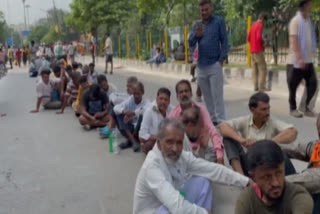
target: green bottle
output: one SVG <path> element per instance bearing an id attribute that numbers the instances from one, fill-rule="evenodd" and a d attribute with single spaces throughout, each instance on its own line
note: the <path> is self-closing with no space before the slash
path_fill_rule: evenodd
<path id="1" fill-rule="evenodd" d="M 112 153 L 113 153 L 113 132 L 111 132 L 109 136 L 109 152 Z"/>

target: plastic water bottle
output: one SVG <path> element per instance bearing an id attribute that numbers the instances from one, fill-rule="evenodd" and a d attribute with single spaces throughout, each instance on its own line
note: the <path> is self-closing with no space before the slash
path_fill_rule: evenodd
<path id="1" fill-rule="evenodd" d="M 115 129 L 113 129 L 112 134 L 111 134 L 113 138 L 113 142 L 112 140 L 113 146 L 112 144 L 113 148 L 113 153 L 118 155 L 120 153 L 120 149 L 118 143 L 118 137 L 117 130 Z"/>
<path id="2" fill-rule="evenodd" d="M 113 150 L 113 132 L 111 132 L 109 136 L 109 152 L 111 153 L 115 152 Z"/>

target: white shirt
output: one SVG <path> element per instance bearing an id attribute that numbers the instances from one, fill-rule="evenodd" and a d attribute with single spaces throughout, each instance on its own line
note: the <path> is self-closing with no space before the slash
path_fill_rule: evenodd
<path id="1" fill-rule="evenodd" d="M 36 88 L 37 96 L 38 98 L 42 98 L 42 104 L 44 105 L 51 101 L 51 94 L 56 84 L 60 82 L 59 81 L 58 79 L 50 79 L 48 83 L 49 84 L 44 83 L 42 79 L 40 79 L 37 83 Z"/>
<path id="2" fill-rule="evenodd" d="M 113 54 L 112 41 L 110 37 L 109 36 L 106 40 L 105 44 L 106 52 L 107 55 L 112 55 Z"/>
<path id="3" fill-rule="evenodd" d="M 172 165 L 167 164 L 157 146 L 154 146 L 153 150 L 149 152 L 139 172 L 136 182 L 134 197 L 133 214 L 153 214 L 159 207 L 163 205 L 173 214 L 207 214 L 206 210 L 183 199 L 179 192 L 186 180 L 183 179 L 191 175 L 198 175 L 209 179 L 214 182 L 243 187 L 247 186 L 249 179 L 221 165 L 208 162 L 202 159 L 197 158 L 190 152 L 183 151 L 178 161 Z"/>
<path id="4" fill-rule="evenodd" d="M 109 98 L 110 100 L 113 104 L 113 105 L 117 105 L 123 102 L 129 98 L 131 96 L 128 93 L 114 92 L 112 93 L 111 93 Z"/>
<path id="5" fill-rule="evenodd" d="M 132 97 L 131 95 L 128 99 L 123 102 L 119 104 L 114 107 L 114 112 L 119 115 L 120 114 L 121 114 L 126 110 L 135 112 L 136 116 L 138 116 L 142 115 L 149 106 L 150 105 L 150 101 L 148 99 L 142 98 L 142 101 L 138 104 L 135 103 L 133 95 Z"/>
<path id="6" fill-rule="evenodd" d="M 165 118 L 159 111 L 156 101 L 155 100 L 149 108 L 148 108 L 144 114 L 143 119 L 141 124 L 141 128 L 139 132 L 139 137 L 140 137 L 145 140 L 147 140 L 149 139 L 151 135 L 157 135 L 159 125 Z M 166 117 L 168 117 L 170 113 L 173 109 L 174 107 L 170 105 L 169 106 L 166 112 Z"/>

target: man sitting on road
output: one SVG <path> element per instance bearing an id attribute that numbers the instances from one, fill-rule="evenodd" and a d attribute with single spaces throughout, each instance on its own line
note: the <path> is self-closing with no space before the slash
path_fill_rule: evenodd
<path id="1" fill-rule="evenodd" d="M 126 88 L 126 93 L 122 93 L 118 92 L 114 93 L 110 93 L 110 99 L 112 103 L 114 106 L 119 104 L 123 102 L 128 99 L 132 94 L 133 96 L 133 87 L 138 81 L 137 77 L 133 76 L 131 76 L 127 79 Z"/>
<path id="2" fill-rule="evenodd" d="M 108 82 L 106 75 L 102 74 L 101 74 L 97 76 L 97 83 L 103 91 L 104 92 L 109 96 L 110 99 L 111 94 L 116 92 L 116 87 L 112 84 Z"/>
<path id="3" fill-rule="evenodd" d="M 73 105 L 73 103 L 77 100 L 79 88 L 79 84 L 81 76 L 81 73 L 79 72 L 73 72 L 71 76 L 72 80 L 68 83 L 66 91 L 64 95 L 63 102 L 63 104 L 61 108 L 61 111 L 57 112 L 57 114 L 63 114 L 65 109 L 65 108 L 68 104 Z"/>
<path id="4" fill-rule="evenodd" d="M 200 108 L 201 113 L 204 123 L 204 128 L 209 130 L 210 138 L 212 140 L 214 148 L 216 152 L 217 162 L 221 164 L 224 164 L 224 158 L 223 160 L 224 150 L 222 142 L 222 139 L 220 135 L 216 130 L 214 126 L 211 121 L 210 116 L 207 110 L 204 106 L 196 104 L 196 103 L 192 101 L 192 90 L 191 83 L 187 80 L 181 80 L 176 84 L 176 88 L 177 98 L 180 104 L 172 111 L 169 117 L 174 118 L 180 119 L 184 110 L 189 108 L 193 106 L 198 106 L 196 107 Z M 197 144 L 200 145 L 200 142 L 197 141 Z"/>
<path id="5" fill-rule="evenodd" d="M 146 111 L 143 116 L 143 119 L 141 124 L 141 128 L 139 134 L 139 138 L 141 143 L 142 151 L 146 154 L 152 149 L 156 142 L 159 124 L 167 117 L 168 117 L 173 108 L 170 104 L 170 100 L 171 94 L 170 90 L 166 88 L 160 88 L 157 93 L 157 98 L 152 104 Z"/>
<path id="6" fill-rule="evenodd" d="M 283 152 L 277 143 L 270 140 L 263 140 L 257 142 L 248 149 L 248 168 L 250 176 L 256 184 L 248 188 L 241 193 L 238 199 L 235 210 L 235 214 L 294 214 L 311 214 L 313 206 L 312 198 L 306 190 L 306 189 L 299 185 L 290 183 L 285 180 L 285 162 Z"/>
<path id="7" fill-rule="evenodd" d="M 210 137 L 210 131 L 206 128 L 202 117 L 200 108 L 196 106 L 193 106 L 185 110 L 184 109 L 181 119 L 182 123 L 184 124 L 186 133 L 185 140 L 187 144 L 195 156 L 206 160 L 210 162 L 217 162 L 216 152 L 214 148 L 212 140 Z"/>
<path id="8" fill-rule="evenodd" d="M 149 152 L 141 168 L 136 181 L 133 210 L 133 214 L 166 214 L 185 213 L 212 214 L 212 190 L 210 180 L 214 182 L 242 187 L 246 187 L 249 183 L 249 179 L 221 165 L 209 162 L 202 159 L 198 159 L 190 152 L 183 151 L 183 145 L 185 133 L 184 127 L 182 123 L 176 119 L 170 119 L 166 118 L 160 125 L 157 137 L 157 142 L 152 151 Z"/>
<path id="9" fill-rule="evenodd" d="M 94 63 L 90 63 L 89 66 L 89 82 L 93 84 L 97 84 L 98 82 L 98 78 L 99 74 L 95 71 L 95 65 Z"/>
<path id="10" fill-rule="evenodd" d="M 306 162 L 310 162 L 308 168 L 304 170 L 300 173 L 285 177 L 288 182 L 299 184 L 306 188 L 312 196 L 314 200 L 314 205 L 313 214 L 320 214 L 320 139 L 320 114 L 317 119 L 316 126 L 318 134 L 318 139 L 310 142 L 306 144 L 304 143 L 299 143 L 294 149 L 288 148 L 283 149 L 286 154 L 291 158 Z"/>
<path id="11" fill-rule="evenodd" d="M 57 90 L 59 86 L 60 79 L 50 79 L 50 70 L 46 69 L 45 69 L 41 71 L 41 78 L 37 83 L 36 89 L 38 98 L 37 99 L 36 109 L 30 112 L 33 113 L 37 113 L 40 111 L 40 107 L 42 104 L 45 109 L 57 109 L 61 108 L 61 101 L 55 96 L 53 92 Z"/>
<path id="12" fill-rule="evenodd" d="M 297 138 L 297 130 L 291 125 L 270 117 L 270 103 L 269 105 L 270 98 L 266 93 L 260 92 L 252 96 L 249 101 L 249 108 L 252 114 L 250 115 L 234 119 L 223 123 L 219 126 L 221 133 L 224 138 L 224 143 L 227 155 L 231 165 L 234 170 L 242 174 L 248 175 L 245 152 L 244 148 L 248 148 L 254 144 L 257 140 L 271 139 L 280 144 L 290 144 Z M 286 161 L 286 174 L 290 174 L 295 173 L 294 168 L 289 159 L 285 157 Z"/>
<path id="13" fill-rule="evenodd" d="M 72 107 L 74 110 L 77 117 L 81 116 L 80 115 L 80 107 L 82 95 L 83 92 L 87 90 L 90 86 L 90 85 L 86 76 L 81 76 L 79 82 L 79 88 L 77 98 L 73 105 L 72 106 Z"/>
<path id="14" fill-rule="evenodd" d="M 115 106 L 114 109 L 116 116 L 118 127 L 121 133 L 127 138 L 127 142 L 120 144 L 120 148 L 123 149 L 133 147 L 134 152 L 138 152 L 140 149 L 140 144 L 138 140 L 138 135 L 143 116 L 144 112 L 150 106 L 150 101 L 143 97 L 144 93 L 144 86 L 140 81 L 133 86 L 133 95 L 123 102 Z"/>
<path id="15" fill-rule="evenodd" d="M 85 91 L 82 96 L 80 108 L 80 112 L 81 116 L 79 118 L 80 124 L 84 126 L 84 128 L 89 129 L 106 126 L 109 120 L 108 112 L 109 100 L 108 96 L 104 93 L 103 93 L 101 89 L 98 85 L 94 84 L 89 87 L 90 88 Z"/>

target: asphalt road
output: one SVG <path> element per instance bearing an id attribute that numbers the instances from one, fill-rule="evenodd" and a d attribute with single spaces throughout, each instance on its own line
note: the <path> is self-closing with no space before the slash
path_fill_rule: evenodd
<path id="1" fill-rule="evenodd" d="M 145 156 L 141 153 L 136 154 L 131 150 L 122 151 L 119 155 L 108 154 L 107 141 L 99 138 L 97 131 L 84 131 L 78 122 L 71 109 L 67 109 L 64 115 L 56 115 L 54 111 L 43 111 L 37 114 L 32 114 L 28 112 L 36 107 L 35 79 L 28 78 L 25 69 L 16 69 L 9 72 L 8 76 L 0 80 L 0 114 L 8 114 L 0 118 L 0 214 L 123 214 L 132 213 L 133 194 L 136 176 Z M 116 85 L 120 91 L 125 91 L 125 84 L 127 76 L 136 75 L 145 85 L 146 96 L 153 101 L 158 87 L 165 86 L 173 90 L 172 103 L 176 104 L 174 85 L 181 76 L 173 76 L 134 72 L 125 69 L 123 70 L 116 70 L 114 75 L 108 77 L 109 81 Z M 270 93 L 271 98 L 272 112 L 274 116 L 293 124 L 299 129 L 299 137 L 298 141 L 307 142 L 316 138 L 315 119 L 296 119 L 288 116 L 287 96 L 274 92 Z M 225 89 L 226 108 L 228 118 L 248 114 L 247 103 L 252 91 L 227 85 Z M 234 204 L 240 190 L 234 187 L 228 187 L 214 184 L 214 213 L 233 214 Z M 294 163 L 298 170 L 304 169 L 305 164 L 295 161 Z M 99 71 L 103 67 L 98 67 Z"/>

